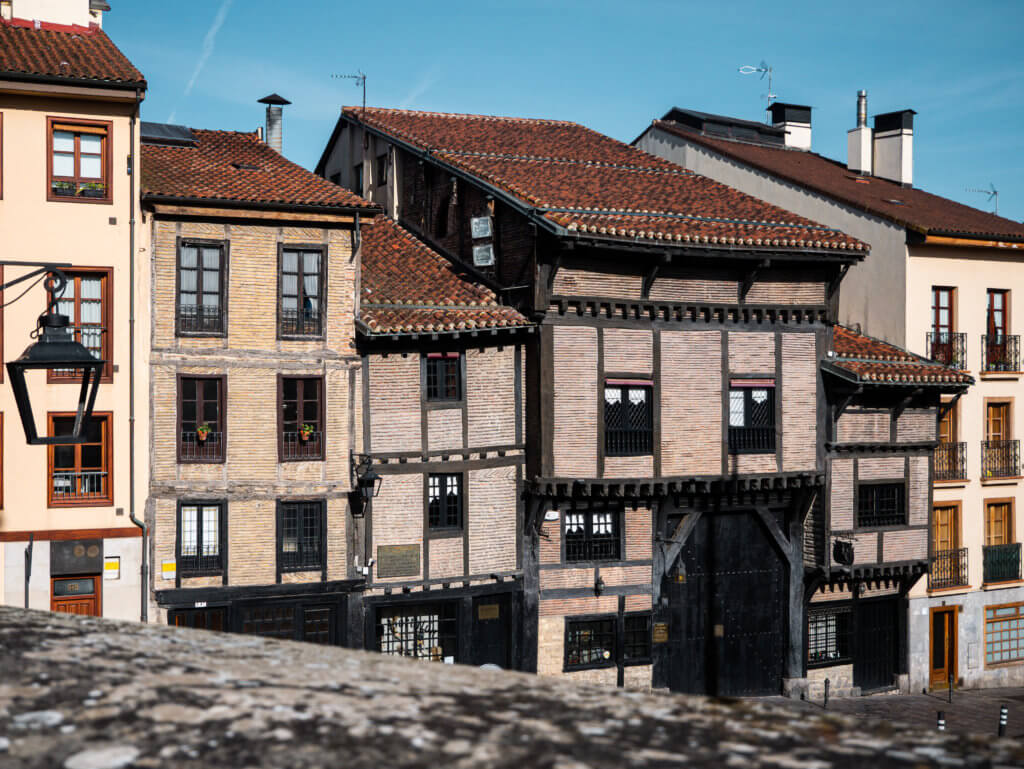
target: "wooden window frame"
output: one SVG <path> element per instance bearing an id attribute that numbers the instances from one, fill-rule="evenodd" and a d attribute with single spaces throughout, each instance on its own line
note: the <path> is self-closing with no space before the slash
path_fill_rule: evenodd
<path id="1" fill-rule="evenodd" d="M 228 544 L 227 529 L 228 518 L 227 513 L 227 501 L 223 499 L 214 500 L 206 499 L 178 499 L 176 514 L 175 542 L 176 586 L 180 588 L 182 578 L 186 578 L 214 576 L 223 576 L 223 584 L 227 584 L 227 548 Z M 194 506 L 200 509 L 215 506 L 219 509 L 218 520 L 218 556 L 220 560 L 220 567 L 215 569 L 194 569 L 186 570 L 182 568 L 182 508 L 187 506 Z M 200 514 L 197 518 L 197 547 L 202 547 L 202 517 Z"/>
<path id="2" fill-rule="evenodd" d="M 983 607 L 983 652 L 985 668 L 994 668 L 1024 663 L 1024 654 L 1020 657 L 1015 659 L 989 663 L 988 659 L 989 625 L 1010 619 L 1024 619 L 1024 602 L 1013 602 L 1009 603 Z M 997 617 L 989 619 L 986 613 L 990 610 L 996 610 L 1014 608 L 1018 610 L 1016 618 L 1006 617 Z M 1024 635 L 1024 630 L 1018 630 L 1019 634 Z"/>
<path id="3" fill-rule="evenodd" d="M 956 307 L 957 291 L 956 287 L 950 286 L 933 286 L 931 288 L 931 294 L 930 319 L 929 326 L 932 332 L 936 334 L 947 333 L 952 334 L 957 333 L 957 318 Z M 937 323 L 937 315 L 936 310 L 941 308 L 936 301 L 939 292 L 948 292 L 949 296 L 949 329 L 941 329 Z"/>
<path id="4" fill-rule="evenodd" d="M 1010 334 L 1011 324 L 1011 309 L 1010 305 L 1011 293 L 1011 289 L 998 289 L 988 288 L 986 291 L 986 334 L 990 336 L 994 335 L 1004 337 Z M 1003 305 L 1002 309 L 1003 321 L 1002 329 L 995 329 L 992 322 L 992 297 L 997 294 L 1001 294 L 1003 298 Z"/>
<path id="5" fill-rule="evenodd" d="M 46 189 L 46 201 L 53 202 L 86 203 L 109 205 L 113 204 L 112 142 L 113 122 L 53 116 L 47 116 L 46 144 L 47 162 Z M 103 135 L 101 165 L 104 172 L 100 182 L 106 185 L 106 195 L 102 198 L 92 198 L 75 196 L 61 196 L 53 194 L 53 181 L 70 181 L 76 184 L 96 180 L 84 179 L 80 176 L 53 178 L 53 137 L 57 125 L 65 125 L 72 129 L 76 126 L 86 129 L 84 132 Z M 78 141 L 76 137 L 75 163 L 77 169 L 79 153 Z M 101 131 L 96 129 L 106 129 Z"/>
<path id="6" fill-rule="evenodd" d="M 326 456 L 326 443 L 327 439 L 326 420 L 326 381 L 324 375 L 292 375 L 278 374 L 277 381 L 277 403 L 278 407 L 277 422 L 278 448 L 279 463 L 292 462 L 324 461 Z M 285 453 L 284 426 L 284 383 L 286 379 L 303 381 L 310 380 L 319 382 L 319 398 L 318 417 L 320 437 L 320 450 L 318 456 L 309 456 L 286 458 Z M 297 411 L 297 428 L 306 422 L 300 418 Z M 303 403 L 300 393 L 297 401 Z"/>
<path id="7" fill-rule="evenodd" d="M 226 337 L 228 333 L 229 321 L 228 303 L 229 291 L 230 241 L 225 239 L 211 239 L 184 237 L 176 237 L 174 309 L 175 337 L 219 338 Z M 221 317 L 221 331 L 183 331 L 181 325 L 181 255 L 183 246 L 212 247 L 220 248 L 219 285 Z M 197 301 L 203 292 L 197 290 Z"/>
<path id="8" fill-rule="evenodd" d="M 948 420 L 950 428 L 950 439 L 944 443 L 954 444 L 959 442 L 960 430 L 960 402 L 956 401 L 944 400 L 941 405 L 950 407 L 946 410 L 937 427 L 937 439 L 942 445 L 942 424 Z"/>
<path id="9" fill-rule="evenodd" d="M 605 457 L 618 457 L 649 456 L 653 454 L 655 433 L 654 414 L 655 388 L 652 379 L 609 378 L 605 379 L 601 391 L 603 430 L 603 451 Z M 620 394 L 620 403 L 622 408 L 628 408 L 629 390 L 646 390 L 645 413 L 647 423 L 645 428 L 613 428 L 609 423 L 610 413 L 606 390 L 618 390 Z M 632 433 L 640 438 L 633 438 L 640 447 L 635 450 L 627 450 L 614 445 L 615 439 L 624 440 L 624 436 Z"/>
<path id="10" fill-rule="evenodd" d="M 623 640 L 621 653 L 622 657 L 622 664 L 625 666 L 648 665 L 653 663 L 653 611 L 633 611 L 622 614 Z M 625 635 L 628 631 L 627 624 L 630 619 L 641 619 L 645 619 L 647 626 L 647 655 L 633 657 L 627 656 L 628 642 Z"/>
<path id="11" fill-rule="evenodd" d="M 176 456 L 178 464 L 223 464 L 226 460 L 228 435 L 227 412 L 227 376 L 223 374 L 200 374 L 178 373 L 176 384 Z M 182 459 L 182 408 L 183 404 L 182 391 L 182 383 L 184 379 L 208 380 L 213 379 L 220 381 L 219 394 L 219 417 L 221 421 L 222 447 L 220 457 L 216 459 L 188 458 Z M 201 423 L 197 421 L 197 426 Z"/>
<path id="12" fill-rule="evenodd" d="M 47 508 L 86 507 L 108 507 L 113 505 L 114 473 L 113 448 L 113 412 L 106 412 L 94 412 L 92 418 L 106 420 L 106 427 L 101 444 L 103 453 L 102 471 L 106 472 L 106 494 L 102 496 L 74 499 L 55 500 L 53 497 L 54 445 L 47 447 Z M 53 434 L 53 418 L 73 418 L 77 415 L 73 412 L 47 412 L 47 418 L 49 434 Z M 78 448 L 81 444 L 58 444 L 62 445 L 72 445 Z M 80 458 L 76 461 L 80 466 Z"/>
<path id="13" fill-rule="evenodd" d="M 106 362 L 100 378 L 100 383 L 112 383 L 114 366 L 113 359 L 113 325 L 114 317 L 113 300 L 115 295 L 113 289 L 113 267 L 76 267 L 63 270 L 70 283 L 82 277 L 100 276 L 102 283 L 101 293 L 102 309 L 102 325 L 103 331 L 101 347 L 101 356 Z M 81 384 L 82 374 L 73 375 L 61 375 L 47 369 L 47 383 L 66 383 Z M 76 312 L 80 309 L 81 292 L 76 287 Z M 69 319 L 69 329 L 74 329 L 78 318 L 73 317 Z M 81 341 L 78 335 L 75 340 Z"/>
<path id="14" fill-rule="evenodd" d="M 1012 428 L 1014 419 L 1014 399 L 1011 395 L 1007 397 L 986 397 L 983 401 L 983 440 L 990 442 L 994 440 L 1007 441 L 1014 439 Z M 1006 415 L 1004 420 L 1003 435 L 997 439 L 992 438 L 989 429 L 989 406 L 999 404 L 1006 404 Z"/>
<path id="15" fill-rule="evenodd" d="M 432 534 L 447 532 L 460 533 L 466 528 L 466 478 L 464 473 L 457 472 L 455 473 L 428 473 L 426 480 L 426 518 L 428 531 Z M 456 478 L 458 483 L 457 496 L 457 523 L 453 525 L 444 522 L 445 517 L 444 500 L 446 493 L 447 482 L 448 478 Z M 437 525 L 433 525 L 430 521 L 430 481 L 437 478 L 440 485 L 439 512 L 439 518 L 441 522 Z"/>
<path id="16" fill-rule="evenodd" d="M 984 522 L 983 535 L 983 545 L 988 546 L 991 544 L 1016 544 L 1015 526 L 1016 522 L 1015 497 L 1002 497 L 1000 498 L 983 498 L 983 505 Z M 1008 518 L 1004 525 L 1006 530 L 1006 541 L 1001 543 L 989 543 L 989 508 L 994 505 L 1006 505 Z"/>
<path id="17" fill-rule="evenodd" d="M 422 385 L 423 401 L 429 405 L 436 404 L 440 407 L 455 407 L 466 402 L 466 363 L 464 351 L 449 351 L 426 353 L 421 356 Z M 450 361 L 455 360 L 457 375 L 456 379 L 458 391 L 454 397 L 431 395 L 430 380 L 430 368 L 435 361 Z"/>
<path id="18" fill-rule="evenodd" d="M 325 339 L 327 314 L 327 270 L 328 248 L 324 243 L 278 243 L 277 295 L 277 338 L 283 340 L 320 340 Z M 319 332 L 314 334 L 283 333 L 283 295 L 284 251 L 318 251 L 320 255 L 320 267 L 318 279 L 319 289 Z M 301 279 L 304 274 L 299 264 L 299 271 L 296 276 L 299 282 L 297 298 L 304 295 L 304 284 Z"/>
<path id="19" fill-rule="evenodd" d="M 900 478 L 876 479 L 862 481 L 858 480 L 855 484 L 854 493 L 854 530 L 902 529 L 909 525 L 909 501 L 908 496 L 909 485 L 905 477 Z M 902 486 L 902 492 L 899 496 L 902 508 L 901 513 L 903 521 L 895 523 L 861 523 L 861 491 L 869 488 L 888 487 L 891 486 Z"/>
<path id="20" fill-rule="evenodd" d="M 285 573 L 292 573 L 321 572 L 321 580 L 326 581 L 328 555 L 327 544 L 327 507 L 326 500 L 322 498 L 290 498 L 286 499 L 278 499 L 275 506 L 275 526 L 276 534 L 275 557 L 277 568 L 277 581 L 281 582 L 281 575 Z M 292 565 L 287 566 L 283 563 L 284 525 L 284 515 L 285 507 L 291 505 L 312 505 L 319 505 L 319 537 L 320 541 L 319 556 L 319 564 L 315 565 L 308 564 Z M 298 521 L 296 531 L 297 543 L 302 530 L 301 521 Z"/>
<path id="21" fill-rule="evenodd" d="M 932 506 L 931 539 L 931 548 L 933 553 L 945 552 L 937 547 L 936 530 L 937 521 L 935 511 L 939 508 L 947 508 L 955 510 L 955 527 L 951 525 L 951 529 L 955 529 L 955 543 L 947 550 L 959 550 L 962 546 L 963 539 L 962 532 L 962 501 L 953 501 L 933 502 Z"/>
<path id="22" fill-rule="evenodd" d="M 618 660 L 621 650 L 618 635 L 619 616 L 614 613 L 607 614 L 569 616 L 565 617 L 564 633 L 563 672 L 595 669 L 614 668 L 618 666 Z M 583 625 L 606 622 L 611 624 L 611 647 L 609 656 L 603 660 L 580 663 L 570 663 L 570 657 L 571 647 L 569 641 L 570 632 L 573 625 Z"/>

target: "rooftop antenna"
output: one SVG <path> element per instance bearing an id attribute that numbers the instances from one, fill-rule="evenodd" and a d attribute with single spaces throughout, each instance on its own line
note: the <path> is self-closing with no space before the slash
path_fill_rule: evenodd
<path id="1" fill-rule="evenodd" d="M 745 65 L 738 68 L 739 73 L 745 75 L 760 73 L 760 79 L 764 80 L 767 75 L 768 82 L 768 90 L 767 94 L 762 94 L 762 98 L 766 98 L 767 102 L 766 106 L 766 110 L 771 107 L 772 102 L 778 97 L 772 90 L 773 68 L 768 63 L 762 60 L 758 66 Z"/>
<path id="2" fill-rule="evenodd" d="M 357 70 L 357 74 L 332 74 L 331 77 L 335 79 L 351 79 L 356 81 L 356 85 L 362 87 L 362 112 L 365 113 L 366 103 L 366 76 L 361 70 Z"/>
<path id="3" fill-rule="evenodd" d="M 990 183 L 990 189 L 976 188 L 966 188 L 965 191 L 983 194 L 988 197 L 988 201 L 994 203 L 994 214 L 998 216 L 998 190 L 995 188 L 993 183 Z"/>

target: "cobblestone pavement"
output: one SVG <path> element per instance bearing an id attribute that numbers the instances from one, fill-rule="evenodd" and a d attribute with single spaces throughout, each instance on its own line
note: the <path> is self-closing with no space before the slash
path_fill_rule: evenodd
<path id="1" fill-rule="evenodd" d="M 885 694 L 829 700 L 828 711 L 856 717 L 902 722 L 917 727 L 935 730 L 938 710 L 945 713 L 947 731 L 996 736 L 1001 705 L 1008 705 L 1009 712 L 1006 736 L 1024 740 L 1024 688 L 993 689 L 955 690 L 950 704 L 945 691 L 911 695 Z M 822 704 L 820 700 L 813 702 L 774 697 L 767 699 L 810 712 L 822 713 Z"/>

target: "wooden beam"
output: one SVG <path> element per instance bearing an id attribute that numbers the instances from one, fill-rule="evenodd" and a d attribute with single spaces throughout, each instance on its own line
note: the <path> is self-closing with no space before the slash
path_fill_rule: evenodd
<path id="1" fill-rule="evenodd" d="M 680 554 L 682 549 L 698 522 L 702 514 L 702 511 L 695 511 L 686 515 L 678 524 L 675 531 L 670 539 L 661 541 L 662 548 L 668 545 L 665 550 L 664 571 L 666 575 L 673 567 Z"/>
<path id="2" fill-rule="evenodd" d="M 1024 250 L 1024 243 L 993 240 L 977 240 L 962 238 L 928 235 L 925 239 L 924 244 L 957 247 L 984 248 L 991 248 L 1009 250 Z"/>
<path id="3" fill-rule="evenodd" d="M 774 516 L 769 509 L 763 506 L 756 506 L 755 510 L 761 520 L 779 548 L 783 556 L 786 561 L 792 562 L 791 546 L 789 540 L 782 530 Z"/>

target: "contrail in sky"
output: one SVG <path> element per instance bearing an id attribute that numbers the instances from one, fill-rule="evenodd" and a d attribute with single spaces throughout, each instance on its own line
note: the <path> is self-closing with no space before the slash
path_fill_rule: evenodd
<path id="1" fill-rule="evenodd" d="M 207 61 L 214 51 L 216 36 L 224 22 L 233 0 L 224 0 L 213 22 L 207 32 L 202 45 L 202 50 L 199 57 L 192 75 L 187 84 L 181 99 L 188 97 Z M 168 122 L 172 123 L 176 115 L 176 107 L 168 118 Z"/>

